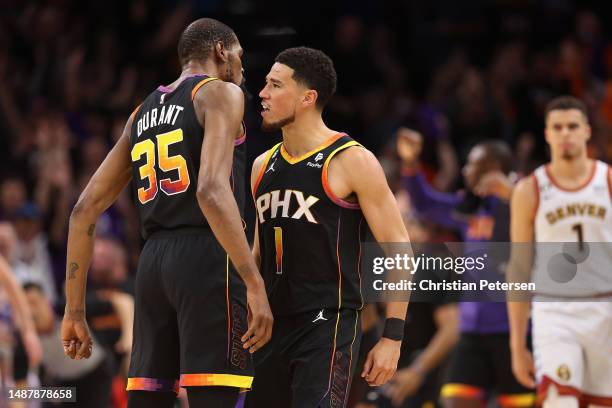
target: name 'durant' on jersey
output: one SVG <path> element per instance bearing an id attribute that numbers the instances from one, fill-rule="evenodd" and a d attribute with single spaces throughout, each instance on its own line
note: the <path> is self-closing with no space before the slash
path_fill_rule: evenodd
<path id="1" fill-rule="evenodd" d="M 256 205 L 259 221 L 262 225 L 268 219 L 273 219 L 279 217 L 297 219 L 305 217 L 308 222 L 314 223 L 318 223 L 314 216 L 310 210 L 312 206 L 318 202 L 319 198 L 311 195 L 305 198 L 303 192 L 289 189 L 284 191 L 284 193 L 281 200 L 281 191 L 277 190 L 266 193 L 259 196 L 256 201 Z M 297 207 L 291 216 L 289 216 L 290 207 L 292 202 L 297 202 Z"/>
<path id="2" fill-rule="evenodd" d="M 175 125 L 178 115 L 185 109 L 181 106 L 172 104 L 167 106 L 162 106 L 161 109 L 155 108 L 151 109 L 142 115 L 137 124 L 137 137 L 140 137 L 142 133 L 150 128 L 164 124 L 171 125 Z"/>

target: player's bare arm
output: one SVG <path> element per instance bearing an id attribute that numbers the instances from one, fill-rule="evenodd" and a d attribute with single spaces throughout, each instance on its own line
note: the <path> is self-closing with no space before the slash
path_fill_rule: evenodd
<path id="1" fill-rule="evenodd" d="M 335 159 L 330 162 L 328 180 L 331 189 L 337 197 L 345 197 L 348 201 L 352 198 L 358 201 L 369 226 L 378 242 L 404 242 L 409 243 L 409 238 L 394 197 L 388 185 L 383 171 L 376 157 L 366 149 L 358 147 L 348 149 L 338 155 Z M 362 375 L 371 386 L 381 385 L 385 383 L 392 377 L 396 370 L 400 352 L 401 341 L 396 341 L 383 337 L 369 353 L 364 368 Z M 386 318 L 405 319 L 408 302 L 388 302 L 386 306 Z"/>
<path id="2" fill-rule="evenodd" d="M 534 240 L 534 214 L 537 204 L 537 186 L 533 177 L 529 177 L 521 180 L 514 189 L 511 200 L 511 238 L 513 245 L 507 272 L 507 277 L 510 282 L 529 282 L 534 256 L 533 246 L 528 244 Z M 517 380 L 526 387 L 535 387 L 533 358 L 527 347 L 527 335 L 530 304 L 528 300 L 522 301 L 515 301 L 511 299 L 508 303 L 508 309 L 510 329 L 510 344 L 512 355 L 512 370 Z"/>
<path id="3" fill-rule="evenodd" d="M 42 358 L 43 351 L 36 328 L 31 309 L 28 302 L 24 291 L 14 277 L 9 265 L 1 254 L 0 256 L 0 287 L 4 288 L 9 298 L 16 322 L 20 332 L 25 349 L 27 353 L 30 367 L 34 367 L 38 366 Z"/>
<path id="4" fill-rule="evenodd" d="M 219 81 L 213 81 L 196 94 L 194 105 L 198 119 L 202 123 L 206 134 L 202 146 L 200 166 L 198 177 L 197 196 L 199 205 L 215 236 L 228 254 L 247 287 L 247 299 L 249 310 L 249 328 L 243 337 L 244 347 L 254 352 L 268 342 L 271 336 L 273 318 L 268 303 L 264 284 L 254 260 L 243 230 L 239 210 L 230 183 L 234 145 L 234 141 L 240 132 L 244 109 L 244 96 L 239 87 L 230 83 Z"/>
<path id="5" fill-rule="evenodd" d="M 75 359 L 88 358 L 91 354 L 92 343 L 85 317 L 85 294 L 87 275 L 92 255 L 95 236 L 95 226 L 100 215 L 116 200 L 120 193 L 130 180 L 132 175 L 129 137 L 133 116 L 127 122 L 122 135 L 93 176 L 80 196 L 70 216 L 67 251 L 66 286 L 66 307 L 61 332 L 64 351 L 70 358 Z"/>

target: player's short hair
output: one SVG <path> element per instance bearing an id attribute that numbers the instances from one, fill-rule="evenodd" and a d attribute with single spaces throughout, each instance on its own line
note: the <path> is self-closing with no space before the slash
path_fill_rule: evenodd
<path id="1" fill-rule="evenodd" d="M 325 106 L 336 90 L 337 76 L 332 60 L 322 51 L 306 47 L 297 47 L 286 49 L 277 55 L 275 62 L 286 65 L 294 70 L 293 77 L 295 81 L 304 85 L 308 88 L 317 91 L 318 96 L 316 101 L 316 105 L 320 110 Z"/>
<path id="2" fill-rule="evenodd" d="M 513 169 L 513 155 L 511 150 L 507 143 L 499 140 L 489 140 L 478 144 L 485 149 L 486 153 L 487 160 L 496 163 L 500 166 L 500 170 L 505 174 L 510 173 Z"/>
<path id="3" fill-rule="evenodd" d="M 564 95 L 553 99 L 546 105 L 545 112 L 545 118 L 547 118 L 550 112 L 556 110 L 566 110 L 575 109 L 581 112 L 588 121 L 588 111 L 585 103 L 581 100 L 572 96 Z"/>
<path id="4" fill-rule="evenodd" d="M 178 47 L 178 55 L 181 65 L 185 65 L 188 61 L 193 60 L 204 61 L 209 57 L 217 42 L 220 41 L 227 47 L 235 44 L 238 40 L 236 35 L 230 27 L 223 23 L 214 19 L 208 18 L 202 18 L 194 21 L 186 27 L 179 38 Z"/>

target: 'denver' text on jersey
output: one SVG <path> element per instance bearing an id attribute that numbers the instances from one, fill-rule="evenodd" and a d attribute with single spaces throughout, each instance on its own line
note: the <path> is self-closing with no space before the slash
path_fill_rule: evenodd
<path id="1" fill-rule="evenodd" d="M 358 148 L 359 144 L 345 134 L 336 134 L 312 152 L 298 158 L 291 158 L 280 143 L 268 152 L 255 184 L 253 193 L 255 201 L 261 259 L 261 273 L 265 280 L 273 315 L 284 316 L 326 309 L 348 308 L 359 309 L 363 306 L 361 293 L 360 260 L 361 244 L 367 231 L 367 224 L 359 205 L 335 197 L 328 184 L 327 175 L 329 164 L 334 156 L 349 148 Z"/>

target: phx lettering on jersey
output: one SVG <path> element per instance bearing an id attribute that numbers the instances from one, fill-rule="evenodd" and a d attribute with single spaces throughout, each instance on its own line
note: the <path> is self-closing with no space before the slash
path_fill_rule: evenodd
<path id="1" fill-rule="evenodd" d="M 259 220 L 263 224 L 266 220 L 266 214 L 270 220 L 278 217 L 289 218 L 289 212 L 292 202 L 296 200 L 298 207 L 290 217 L 294 219 L 300 219 L 304 216 L 310 223 L 318 223 L 309 209 L 318 202 L 320 199 L 312 195 L 305 199 L 304 195 L 301 191 L 291 190 L 285 190 L 282 200 L 280 199 L 281 191 L 277 190 L 263 194 L 257 198 L 256 204 Z"/>
<path id="2" fill-rule="evenodd" d="M 163 106 L 159 111 L 158 108 L 154 108 L 144 113 L 138 121 L 137 124 L 137 137 L 140 137 L 143 132 L 151 128 L 164 124 L 168 124 L 175 125 L 178 115 L 185 109 L 181 106 L 172 104 L 168 106 Z"/>

